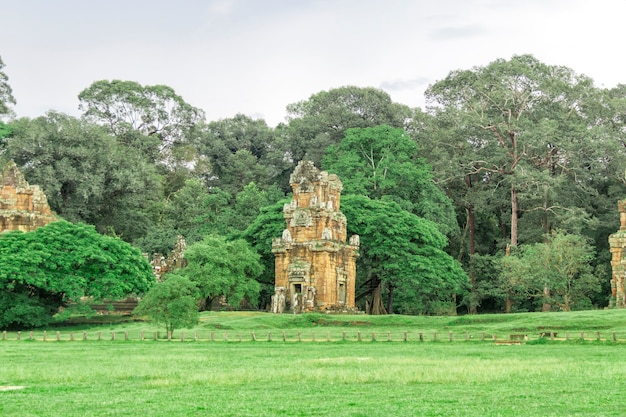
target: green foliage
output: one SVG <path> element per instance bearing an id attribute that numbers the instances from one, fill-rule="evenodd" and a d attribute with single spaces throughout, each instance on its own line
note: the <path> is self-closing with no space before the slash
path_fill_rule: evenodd
<path id="1" fill-rule="evenodd" d="M 0 121 L 0 140 L 1 140 L 7 137 L 12 133 L 13 129 L 8 125 Z M 2 142 L 4 141 L 0 141 L 0 144 L 4 143 Z"/>
<path id="2" fill-rule="evenodd" d="M 433 183 L 430 167 L 419 155 L 418 146 L 403 129 L 382 125 L 376 127 L 348 129 L 344 137 L 339 144 L 330 146 L 326 151 L 322 161 L 323 169 L 339 175 L 346 194 L 365 195 L 373 199 L 385 198 L 397 202 L 405 209 L 419 216 L 437 223 L 440 231 L 446 235 L 459 231 L 451 201 Z"/>
<path id="3" fill-rule="evenodd" d="M 399 307 L 398 311 L 406 313 L 433 313 L 436 306 L 450 302 L 453 296 L 467 290 L 468 278 L 458 262 L 449 256 L 444 250 L 447 243 L 446 237 L 438 231 L 436 224 L 404 210 L 398 204 L 383 200 L 373 200 L 363 196 L 342 196 L 341 209 L 347 219 L 348 233 L 361 235 L 361 255 L 358 260 L 357 269 L 368 272 L 362 284 L 370 285 L 368 291 L 381 284 L 394 293 Z"/>
<path id="4" fill-rule="evenodd" d="M 93 83 L 79 94 L 80 108 L 85 112 L 85 116 L 101 124 L 110 130 L 114 135 L 119 136 L 133 130 L 147 136 L 155 136 L 165 143 L 170 144 L 181 138 L 185 130 L 190 128 L 203 117 L 202 111 L 188 104 L 170 87 L 162 85 L 144 86 L 132 81 L 109 80 L 101 80 Z"/>
<path id="5" fill-rule="evenodd" d="M 499 204 L 491 206 L 499 210 L 500 223 L 508 226 L 511 246 L 517 246 L 518 242 L 538 242 L 543 234 L 556 227 L 566 229 L 566 224 L 579 227 L 574 233 L 580 233 L 581 225 L 590 219 L 594 212 L 593 203 L 598 187 L 589 187 L 579 180 L 581 175 L 590 180 L 604 182 L 613 175 L 606 169 L 616 156 L 623 161 L 623 146 L 617 146 L 615 139 L 617 132 L 608 133 L 616 115 L 601 115 L 609 106 L 601 103 L 606 100 L 590 79 L 564 67 L 546 65 L 530 55 L 520 55 L 507 60 L 499 59 L 486 66 L 452 72 L 444 79 L 429 87 L 426 96 L 441 107 L 432 108 L 445 123 L 448 136 L 436 135 L 435 148 L 445 143 L 453 156 L 442 160 L 455 163 L 449 173 L 463 179 L 468 188 L 481 190 L 486 185 L 491 192 L 508 187 L 511 196 L 499 195 Z M 466 206 L 485 207 L 484 197 L 468 197 Z M 589 171 L 604 174 L 591 180 Z M 604 159 L 608 148 L 613 157 Z"/>
<path id="6" fill-rule="evenodd" d="M 287 109 L 289 121 L 289 125 L 282 131 L 284 151 L 294 162 L 304 159 L 311 160 L 319 167 L 325 149 L 330 145 L 339 143 L 345 135 L 347 129 L 371 127 L 385 124 L 397 128 L 402 128 L 411 111 L 407 106 L 393 102 L 388 94 L 380 89 L 345 86 L 313 94 L 309 99 L 288 105 Z"/>
<path id="7" fill-rule="evenodd" d="M 30 327 L 46 324 L 59 307 L 73 300 L 77 301 L 84 296 L 95 299 L 110 298 L 121 298 L 130 294 L 140 294 L 147 291 L 154 282 L 151 267 L 140 251 L 119 239 L 98 234 L 93 227 L 81 224 L 77 225 L 61 220 L 27 233 L 11 232 L 0 235 L 0 307 L 0 327 L 21 326 Z"/>
<path id="8" fill-rule="evenodd" d="M 253 119 L 242 114 L 238 114 L 231 118 L 211 122 L 201 127 L 194 141 L 199 154 L 207 160 L 210 167 L 206 182 L 212 187 L 217 187 L 234 196 L 252 181 L 261 189 L 265 189 L 270 185 L 276 170 L 271 166 L 276 158 L 271 155 L 275 148 L 273 132 L 262 119 Z"/>
<path id="9" fill-rule="evenodd" d="M 544 304 L 549 305 L 568 312 L 577 305 L 587 308 L 591 306 L 589 297 L 600 290 L 600 281 L 593 273 L 593 269 L 590 263 L 594 255 L 593 247 L 582 236 L 554 232 L 548 236 L 546 242 L 530 245 L 524 245 L 519 253 L 503 258 L 503 281 L 511 286 L 505 290 L 519 294 L 523 292 Z"/>
<path id="10" fill-rule="evenodd" d="M 140 316 L 149 316 L 157 323 L 166 326 L 166 332 L 173 333 L 175 329 L 184 328 L 190 328 L 197 325 L 199 319 L 197 302 L 198 296 L 198 287 L 187 278 L 176 274 L 167 274 L 165 281 L 156 283 L 142 299 L 133 313 Z"/>
<path id="11" fill-rule="evenodd" d="M 185 252 L 185 257 L 188 263 L 187 267 L 178 272 L 198 286 L 201 297 L 206 300 L 207 309 L 215 298 L 224 296 L 231 307 L 237 308 L 244 299 L 253 304 L 257 304 L 260 287 L 256 279 L 263 273 L 263 267 L 260 262 L 259 255 L 252 250 L 246 241 L 240 239 L 228 241 L 223 237 L 217 236 L 208 236 L 201 241 L 189 246 Z"/>
<path id="12" fill-rule="evenodd" d="M 22 119 L 13 122 L 14 133 L 7 141 L 7 156 L 14 160 L 29 182 L 41 186 L 53 210 L 68 221 L 92 224 L 101 232 L 113 231 L 130 241 L 145 233 L 151 222 L 146 210 L 160 197 L 159 179 L 155 167 L 136 151 L 118 144 L 114 138 L 95 125 L 63 114 L 51 112 L 34 120 Z"/>
<path id="13" fill-rule="evenodd" d="M 284 205 L 290 202 L 288 199 L 283 199 L 271 205 L 261 208 L 259 213 L 256 217 L 243 232 L 236 235 L 246 240 L 254 251 L 260 255 L 260 261 L 263 266 L 263 272 L 257 279 L 262 284 L 261 299 L 261 306 L 269 303 L 271 295 L 274 295 L 275 270 L 274 263 L 275 257 L 271 250 L 273 239 L 281 236 L 282 232 L 285 228 L 285 220 L 283 210 Z"/>

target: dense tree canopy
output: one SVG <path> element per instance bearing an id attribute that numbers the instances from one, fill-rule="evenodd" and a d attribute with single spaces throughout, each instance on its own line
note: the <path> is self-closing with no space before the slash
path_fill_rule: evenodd
<path id="1" fill-rule="evenodd" d="M 189 247 L 185 253 L 188 266 L 179 272 L 199 287 L 200 297 L 206 301 L 206 306 L 210 307 L 212 302 L 218 297 L 223 296 L 229 305 L 236 307 L 245 299 L 252 305 L 257 304 L 260 286 L 256 279 L 262 272 L 262 266 L 259 260 L 259 255 L 254 252 L 244 240 L 238 240 L 228 241 L 224 238 L 219 236 L 208 236 L 203 240 Z"/>
<path id="2" fill-rule="evenodd" d="M 401 128 L 393 128 L 387 125 L 368 128 L 353 128 L 347 130 L 344 138 L 336 145 L 331 145 L 326 151 L 321 165 L 327 171 L 338 174 L 342 181 L 345 193 L 351 194 L 364 195 L 374 199 L 386 199 L 398 202 L 403 208 L 417 215 L 435 222 L 444 234 L 457 232 L 458 228 L 452 203 L 433 182 L 430 168 L 419 154 L 418 145 Z"/>
<path id="3" fill-rule="evenodd" d="M 502 277 L 511 288 L 509 292 L 501 295 L 507 297 L 514 293 L 518 299 L 524 300 L 528 295 L 547 312 L 553 309 L 567 311 L 574 309 L 591 308 L 590 296 L 601 289 L 598 277 L 594 275 L 590 262 L 593 258 L 593 249 L 585 239 L 577 235 L 552 232 L 545 243 L 539 243 L 532 245 L 525 245 L 520 252 L 508 257 L 503 258 L 503 272 Z"/>
<path id="4" fill-rule="evenodd" d="M 146 210 L 160 195 L 160 186 L 155 167 L 133 149 L 118 144 L 115 139 L 98 126 L 63 114 L 51 112 L 34 120 L 24 118 L 11 123 L 14 131 L 10 138 L 5 142 L 6 156 L 14 160 L 30 183 L 39 185 L 47 195 L 51 208 L 62 217 L 70 221 L 94 224 L 100 232 L 113 232 L 131 240 L 146 233 L 150 221 Z"/>
<path id="5" fill-rule="evenodd" d="M 195 108 L 187 103 L 170 87 L 162 85 L 143 86 L 136 82 L 116 80 L 103 80 L 95 82 L 79 94 L 80 107 L 84 112 L 85 116 L 107 127 L 114 135 L 119 136 L 131 131 L 136 131 L 148 136 L 156 136 L 165 144 L 170 144 L 182 138 L 186 129 L 190 128 L 203 117 L 201 110 Z"/>
<path id="6" fill-rule="evenodd" d="M 27 233 L 11 232 L 0 235 L 0 327 L 19 326 L 31 327 L 47 323 L 60 307 L 71 301 L 78 302 L 83 296 L 98 300 L 105 298 L 119 299 L 132 294 L 140 294 L 149 290 L 154 281 L 152 269 L 139 250 L 117 238 L 98 234 L 92 226 L 81 224 L 76 225 L 61 220 Z"/>
<path id="7" fill-rule="evenodd" d="M 313 161 L 319 166 L 325 148 L 342 140 L 347 130 L 351 128 L 373 127 L 384 124 L 400 128 L 404 126 L 411 113 L 410 109 L 406 106 L 398 103 L 394 103 L 386 92 L 373 88 L 363 88 L 352 86 L 346 86 L 327 91 L 323 91 L 313 95 L 308 99 L 287 106 L 289 125 L 280 130 L 280 138 L 284 151 L 295 164 L 300 160 L 305 159 Z"/>
<path id="8" fill-rule="evenodd" d="M 232 306 L 243 297 L 254 301 L 260 284 L 260 306 L 266 305 L 275 281 L 271 239 L 280 236 L 284 225 L 282 203 L 273 204 L 290 192 L 289 177 L 299 160 L 308 159 L 324 170 L 338 174 L 344 185 L 342 200 L 350 232 L 362 235 L 362 254 L 359 261 L 360 305 L 374 311 L 433 313 L 453 311 L 455 305 L 468 306 L 469 312 L 535 310 L 547 304 L 554 308 L 605 307 L 610 289 L 610 257 L 607 236 L 620 227 L 615 203 L 626 195 L 626 87 L 598 88 L 591 79 L 565 67 L 545 64 L 528 54 L 451 72 L 426 90 L 429 105 L 424 110 L 393 102 L 388 93 L 376 88 L 348 86 L 322 91 L 287 106 L 287 121 L 272 128 L 262 119 L 239 114 L 227 119 L 205 122 L 203 114 L 165 85 L 145 86 L 133 81 L 97 81 L 80 93 L 81 119 L 53 112 L 31 119 L 11 120 L 10 106 L 15 102 L 0 60 L 0 115 L 7 124 L 0 124 L 0 162 L 14 159 L 30 183 L 42 186 L 54 210 L 68 221 L 91 223 L 100 232 L 118 236 L 148 252 L 169 253 L 179 233 L 188 240 L 195 267 L 195 278 L 203 298 L 228 297 Z M 555 230 L 591 250 L 581 255 L 591 268 L 573 281 L 583 286 L 567 295 L 569 307 L 558 283 L 530 286 L 531 273 L 511 274 L 518 267 L 537 266 L 537 271 L 547 271 L 546 265 L 529 256 L 558 241 L 545 239 Z M 227 255 L 237 235 L 250 243 L 250 259 L 259 255 L 262 266 L 241 274 L 240 266 Z M 471 289 L 465 292 L 466 276 L 458 268 L 459 262 L 470 277 Z M 211 268 L 214 255 L 228 262 Z M 29 299 L 24 291 L 10 296 Z M 220 282 L 214 271 L 229 277 Z"/>
<path id="9" fill-rule="evenodd" d="M 426 95 L 442 109 L 459 117 L 464 128 L 455 139 L 470 143 L 473 151 L 465 155 L 464 168 L 460 173 L 466 175 L 480 173 L 483 181 L 491 181 L 500 185 L 505 181 L 510 192 L 509 210 L 510 244 L 516 247 L 519 241 L 518 228 L 520 213 L 524 211 L 540 213 L 536 221 L 542 222 L 544 233 L 550 231 L 552 214 L 567 211 L 567 201 L 561 201 L 559 190 L 573 191 L 571 175 L 578 170 L 580 143 L 585 137 L 591 139 L 588 129 L 591 125 L 586 111 L 596 96 L 592 81 L 586 77 L 578 75 L 568 68 L 545 65 L 530 55 L 514 56 L 511 60 L 497 60 L 484 67 L 455 71 L 429 88 Z"/>
<path id="10" fill-rule="evenodd" d="M 461 265 L 444 251 L 447 244 L 447 238 L 438 231 L 436 224 L 402 209 L 397 203 L 383 200 L 373 200 L 363 196 L 345 195 L 342 199 L 341 208 L 347 219 L 349 234 L 358 234 L 361 238 L 361 252 L 357 266 L 361 273 L 360 296 L 370 297 L 368 312 L 372 313 L 393 312 L 396 304 L 398 312 L 409 313 L 437 313 L 455 311 L 454 296 L 467 290 L 468 278 Z M 386 310 L 382 304 L 382 296 L 385 292 L 388 296 Z"/>

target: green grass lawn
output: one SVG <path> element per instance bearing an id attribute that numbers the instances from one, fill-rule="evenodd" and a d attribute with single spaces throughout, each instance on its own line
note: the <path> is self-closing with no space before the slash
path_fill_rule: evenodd
<path id="1" fill-rule="evenodd" d="M 533 334 L 541 328 L 557 326 L 558 331 L 617 332 L 626 338 L 625 311 L 594 311 L 596 312 L 448 317 L 291 316 L 276 316 L 259 313 L 206 313 L 199 327 L 185 332 L 213 332 L 220 335 L 219 343 L 207 341 L 122 340 L 119 336 L 112 342 L 109 334 L 157 330 L 143 323 L 113 323 L 57 329 L 62 332 L 90 333 L 87 341 L 76 341 L 0 340 L 0 386 L 20 389 L 0 390 L 0 416 L 13 416 L 307 416 L 622 416 L 626 413 L 621 400 L 626 382 L 626 343 L 607 341 L 553 341 L 538 339 L 519 345 L 501 345 L 488 341 L 443 340 L 422 342 L 416 340 L 387 342 L 386 334 L 446 332 L 483 332 L 505 334 L 522 329 Z M 342 332 L 370 334 L 372 330 L 386 336 L 377 340 L 325 341 L 326 332 L 340 336 Z M 267 342 L 267 331 L 279 336 L 282 328 L 289 334 L 319 332 L 316 342 L 283 341 L 281 336 Z M 231 335 L 257 333 L 265 336 L 255 341 L 222 340 L 224 331 Z M 99 330 L 109 338 L 100 342 L 90 337 Z"/>

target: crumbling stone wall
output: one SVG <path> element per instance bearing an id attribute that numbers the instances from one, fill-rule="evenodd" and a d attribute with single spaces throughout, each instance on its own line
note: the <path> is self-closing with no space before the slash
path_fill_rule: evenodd
<path id="1" fill-rule="evenodd" d="M 620 215 L 620 230 L 609 236 L 610 249 L 612 256 L 611 262 L 612 270 L 610 307 L 615 308 L 626 308 L 626 295 L 624 287 L 624 281 L 626 273 L 626 199 L 618 202 L 618 208 Z"/>
<path id="2" fill-rule="evenodd" d="M 342 184 L 337 175 L 318 170 L 311 161 L 300 161 L 290 178 L 293 195 L 292 201 L 284 206 L 284 215 L 287 225 L 281 237 L 273 240 L 272 251 L 275 255 L 275 293 L 272 305 L 272 312 L 282 312 L 286 306 L 295 312 L 322 310 L 355 310 L 356 257 L 358 256 L 359 242 L 358 236 L 354 236 L 347 242 L 346 219 L 340 210 L 340 198 Z"/>
<path id="3" fill-rule="evenodd" d="M 10 161 L 4 168 L 0 177 L 0 233 L 5 231 L 14 230 L 19 230 L 27 232 L 46 225 L 59 219 L 55 213 L 51 211 L 46 197 L 42 190 L 36 185 L 29 185 L 13 161 Z"/>

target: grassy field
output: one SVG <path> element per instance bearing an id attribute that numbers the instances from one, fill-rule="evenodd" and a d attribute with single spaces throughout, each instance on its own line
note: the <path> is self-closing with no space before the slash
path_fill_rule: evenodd
<path id="1" fill-rule="evenodd" d="M 571 313 L 447 317 L 291 316 L 276 316 L 260 313 L 206 313 L 199 327 L 185 332 L 213 332 L 220 335 L 219 343 L 186 341 L 122 340 L 96 340 L 91 337 L 97 330 L 105 334 L 157 330 L 143 323 L 109 323 L 47 330 L 49 334 L 88 331 L 88 340 L 49 342 L 11 339 L 0 342 L 2 369 L 0 373 L 0 416 L 191 416 L 195 415 L 244 416 L 625 416 L 621 399 L 626 381 L 625 342 L 587 340 L 553 341 L 537 338 L 520 345 L 502 345 L 489 341 L 456 339 L 450 344 L 447 332 L 502 334 L 526 332 L 533 335 L 549 327 L 558 332 L 616 332 L 626 339 L 626 310 Z M 405 331 L 412 335 L 438 332 L 447 336 L 438 342 L 417 340 L 386 342 L 386 332 L 399 335 Z M 316 342 L 302 343 L 277 337 L 267 342 L 267 331 L 279 335 L 283 330 L 289 335 L 319 333 Z M 341 341 L 342 332 L 381 333 L 377 341 Z M 263 333 L 256 342 L 237 340 L 237 334 Z M 225 331 L 230 334 L 226 343 L 222 337 Z M 331 342 L 326 342 L 326 333 L 331 333 Z"/>

